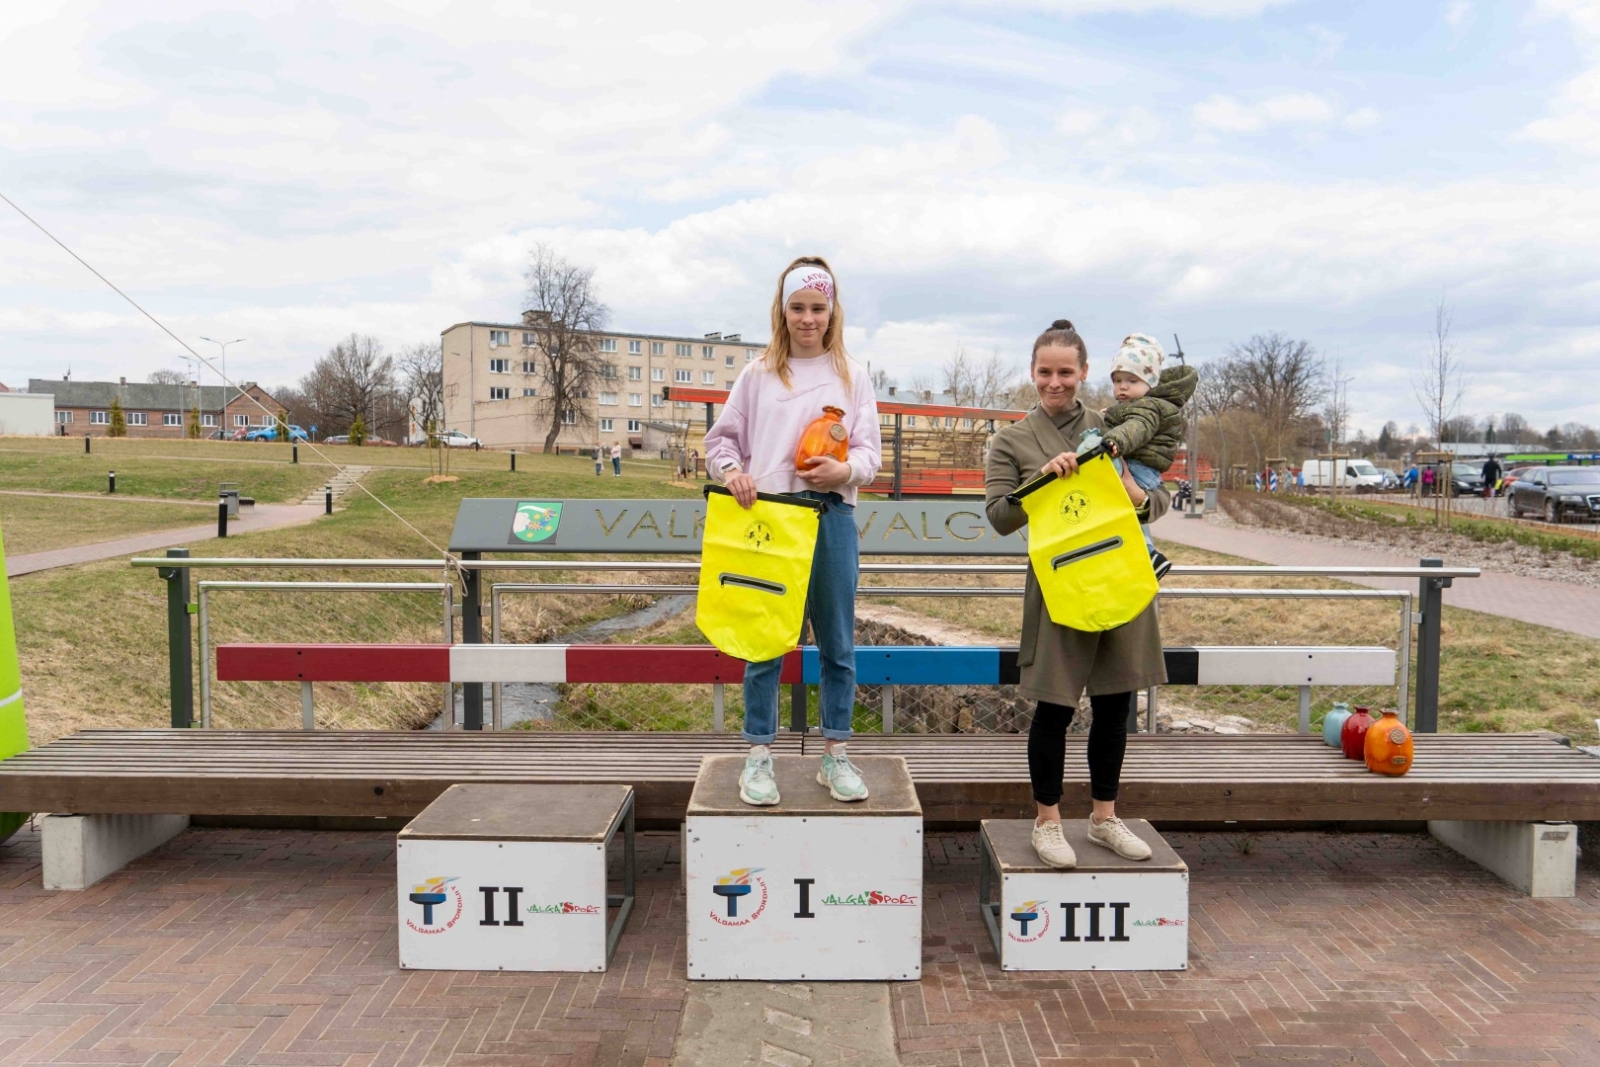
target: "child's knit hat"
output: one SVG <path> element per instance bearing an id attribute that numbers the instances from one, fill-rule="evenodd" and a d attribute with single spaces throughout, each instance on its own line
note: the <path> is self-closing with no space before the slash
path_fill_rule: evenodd
<path id="1" fill-rule="evenodd" d="M 1164 361 L 1164 352 L 1160 344 L 1150 336 L 1135 332 L 1126 337 L 1112 362 L 1111 372 L 1123 371 L 1140 378 L 1153 388 L 1159 383 Z"/>

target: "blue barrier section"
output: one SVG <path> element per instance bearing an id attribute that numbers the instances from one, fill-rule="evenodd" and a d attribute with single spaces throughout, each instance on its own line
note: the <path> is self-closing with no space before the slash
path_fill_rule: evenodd
<path id="1" fill-rule="evenodd" d="M 856 646 L 857 685 L 1001 685 L 1001 649 L 997 647 L 966 647 L 954 646 L 908 647 Z M 805 683 L 816 684 L 820 679 L 820 657 L 816 646 L 802 648 L 802 678 Z"/>

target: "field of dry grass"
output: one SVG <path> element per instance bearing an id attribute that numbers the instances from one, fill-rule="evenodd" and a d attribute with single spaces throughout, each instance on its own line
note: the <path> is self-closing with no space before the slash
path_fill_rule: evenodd
<path id="1" fill-rule="evenodd" d="M 127 537 L 153 530 L 206 524 L 215 521 L 215 509 L 188 504 L 154 502 L 116 498 L 96 499 L 68 497 L 27 496 L 0 492 L 0 527 L 8 557 Z"/>

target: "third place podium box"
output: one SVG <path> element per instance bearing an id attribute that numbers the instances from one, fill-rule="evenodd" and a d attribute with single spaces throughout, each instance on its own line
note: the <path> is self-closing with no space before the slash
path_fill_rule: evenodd
<path id="1" fill-rule="evenodd" d="M 903 757 L 853 757 L 869 788 L 869 800 L 848 804 L 835 801 L 817 780 L 821 757 L 776 756 L 773 764 L 782 799 L 778 807 L 758 808 L 743 804 L 737 791 L 743 756 L 709 756 L 703 759 L 685 819 L 684 853 L 688 922 L 688 972 L 690 979 L 829 980 L 908 980 L 920 977 L 922 904 L 922 811 Z"/>
<path id="2" fill-rule="evenodd" d="M 402 968 L 527 971 L 604 971 L 634 902 L 634 794 L 628 785 L 536 784 L 456 784 L 447 789 L 397 835 L 399 963 Z M 624 885 L 620 894 L 607 893 L 607 847 L 621 837 Z"/>
<path id="3" fill-rule="evenodd" d="M 1077 858 L 1076 868 L 1063 870 L 1046 866 L 1031 846 L 1032 820 L 983 820 L 980 835 L 980 908 L 1004 970 L 1179 970 L 1187 968 L 1188 930 L 1188 867 L 1146 820 L 1126 819 L 1127 827 L 1152 847 L 1153 855 L 1145 861 L 1129 861 L 1087 838 L 1087 820 L 1063 820 L 1063 831 Z"/>

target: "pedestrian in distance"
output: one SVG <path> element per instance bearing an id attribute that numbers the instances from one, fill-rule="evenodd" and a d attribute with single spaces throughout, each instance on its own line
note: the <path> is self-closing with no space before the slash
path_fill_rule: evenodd
<path id="1" fill-rule="evenodd" d="M 623 452 L 622 447 L 619 443 L 613 443 L 610 452 L 610 457 L 612 464 L 614 477 L 621 477 L 621 464 Z"/>
<path id="2" fill-rule="evenodd" d="M 741 507 L 751 508 L 759 492 L 793 494 L 827 503 L 819 521 L 806 609 L 820 653 L 820 712 L 825 749 L 818 780 L 837 801 L 862 801 L 869 790 L 847 752 L 855 700 L 854 612 L 859 568 L 859 535 L 853 518 L 858 487 L 871 483 L 881 464 L 879 415 L 866 369 L 848 355 L 843 343 L 844 315 L 833 271 L 821 257 L 800 257 L 781 272 L 771 310 L 771 341 L 761 360 L 746 364 L 733 385 L 721 414 L 705 438 L 708 475 L 723 482 Z M 739 781 L 741 799 L 752 806 L 774 806 L 780 799 L 770 748 L 777 734 L 780 657 L 744 668 L 744 738 L 751 747 Z M 842 410 L 848 445 L 846 460 L 814 455 L 798 470 L 795 457 L 804 431 L 829 406 Z"/>
<path id="3" fill-rule="evenodd" d="M 1493 498 L 1497 493 L 1502 476 L 1502 469 L 1496 458 L 1492 454 L 1485 463 L 1482 469 L 1482 476 L 1484 484 L 1484 498 Z"/>
<path id="4" fill-rule="evenodd" d="M 1116 816 L 1115 807 L 1136 691 L 1166 682 L 1165 661 L 1155 601 L 1124 625 L 1100 632 L 1079 631 L 1054 623 L 1047 613 L 1038 581 L 1030 566 L 1026 577 L 1023 619 L 1018 656 L 1021 694 L 1037 702 L 1027 742 L 1029 773 L 1037 811 L 1031 841 L 1041 860 L 1052 867 L 1073 868 L 1077 859 L 1061 828 L 1066 732 L 1087 689 L 1092 717 L 1087 747 L 1092 802 L 1088 838 L 1131 860 L 1148 859 L 1152 849 Z M 1056 320 L 1035 342 L 1029 370 L 1039 400 L 1025 418 L 998 431 L 986 469 L 986 510 L 992 528 L 1005 536 L 1029 523 L 1026 511 L 1006 497 L 1044 472 L 1070 478 L 1077 470 L 1078 443 L 1090 430 L 1103 430 L 1102 415 L 1084 405 L 1077 394 L 1089 371 L 1086 345 L 1069 320 Z M 1170 507 L 1170 496 L 1162 484 L 1146 490 L 1123 468 L 1122 484 L 1142 523 L 1156 520 Z"/>
<path id="5" fill-rule="evenodd" d="M 595 476 L 600 477 L 603 471 L 603 464 L 604 450 L 602 444 L 597 440 L 593 447 L 593 453 L 595 472 Z"/>

